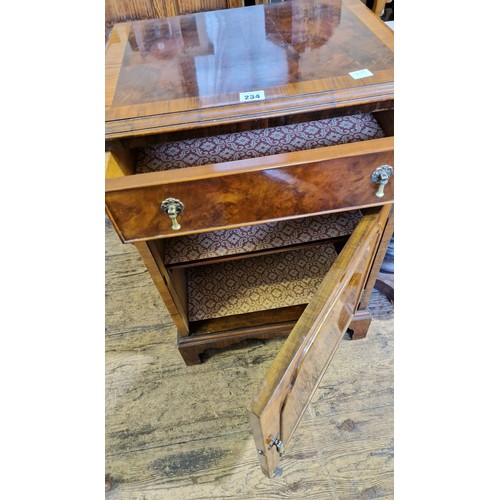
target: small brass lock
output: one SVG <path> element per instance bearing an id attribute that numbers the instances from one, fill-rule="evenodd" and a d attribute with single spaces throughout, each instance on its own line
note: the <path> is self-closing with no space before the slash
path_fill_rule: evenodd
<path id="1" fill-rule="evenodd" d="M 386 184 L 388 183 L 389 179 L 393 174 L 393 168 L 388 165 L 382 165 L 373 172 L 371 176 L 371 180 L 378 185 L 375 194 L 375 196 L 380 198 L 384 196 L 384 189 Z"/>
<path id="2" fill-rule="evenodd" d="M 270 444 L 270 448 L 273 448 L 271 447 L 275 446 L 280 456 L 283 454 L 284 450 L 284 443 L 279 439 L 279 435 L 278 435 L 274 437 L 273 438 Z"/>
<path id="3" fill-rule="evenodd" d="M 172 230 L 179 230 L 181 227 L 177 220 L 177 216 L 183 213 L 184 209 L 184 204 L 179 200 L 172 198 L 167 198 L 162 202 L 160 207 L 162 211 L 166 213 L 172 221 Z"/>

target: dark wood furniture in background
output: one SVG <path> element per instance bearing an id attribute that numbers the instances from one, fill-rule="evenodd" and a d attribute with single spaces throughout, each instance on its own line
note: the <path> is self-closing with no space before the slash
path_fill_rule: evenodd
<path id="1" fill-rule="evenodd" d="M 105 5 L 105 15 L 106 23 L 113 25 L 118 22 L 133 20 L 151 19 L 168 17 L 193 13 L 206 11 L 219 10 L 229 8 L 237 8 L 245 6 L 245 0 L 106 0 Z M 256 0 L 255 4 L 263 4 L 268 3 L 268 0 Z"/>
<path id="2" fill-rule="evenodd" d="M 165 19 L 130 22 L 115 25 L 106 49 L 106 211 L 123 243 L 134 243 L 177 327 L 177 344 L 186 364 L 197 364 L 204 350 L 229 346 L 247 339 L 289 336 L 248 409 L 262 470 L 270 477 L 324 372 L 348 328 L 353 338 L 364 338 L 372 320 L 366 306 L 392 233 L 393 171 L 393 32 L 358 0 L 295 0 L 283 3 L 178 16 Z M 293 305 L 225 316 L 192 319 L 192 298 L 197 274 L 213 269 L 235 269 L 235 275 L 219 274 L 219 279 L 240 286 L 245 265 L 259 266 L 263 256 L 271 256 L 277 264 L 304 248 L 322 252 L 320 245 L 332 245 L 339 253 L 313 297 Z M 190 167 L 136 171 L 145 151 L 160 144 L 191 144 L 194 139 L 220 137 L 265 129 L 277 132 L 282 127 L 335 118 L 341 121 L 367 114 L 373 117 L 385 136 L 368 140 Z M 238 230 L 291 221 L 307 224 L 317 216 L 358 212 L 362 215 L 351 236 L 317 241 L 281 241 L 264 249 L 237 250 Z M 235 250 L 204 260 L 170 252 L 175 245 L 195 239 L 201 247 L 221 233 Z M 208 292 L 206 303 L 218 301 Z"/>
<path id="3" fill-rule="evenodd" d="M 230 8 L 238 8 L 246 6 L 255 5 L 277 3 L 275 0 L 176 0 L 105 0 L 105 21 L 108 31 L 115 23 L 133 20 L 151 19 L 168 17 L 192 13 Z M 384 9 L 385 4 L 385 0 L 371 0 L 370 7 L 380 18 Z"/>

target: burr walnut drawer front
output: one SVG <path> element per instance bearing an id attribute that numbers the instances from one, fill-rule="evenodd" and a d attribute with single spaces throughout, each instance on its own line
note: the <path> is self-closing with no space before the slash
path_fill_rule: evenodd
<path id="1" fill-rule="evenodd" d="M 253 224 L 270 221 L 379 205 L 393 202 L 393 137 L 387 137 L 366 118 L 354 119 L 354 133 L 351 129 L 353 117 L 343 117 L 329 130 L 327 124 L 316 122 L 303 124 L 299 134 L 293 135 L 287 127 L 266 130 L 256 143 L 248 133 L 231 134 L 231 148 L 214 146 L 214 139 L 184 141 L 182 149 L 177 142 L 139 151 L 135 156 L 119 150 L 107 152 L 106 210 L 123 242 L 130 242 Z M 312 150 L 308 146 L 308 132 L 312 138 Z M 264 156 L 245 158 L 249 154 L 264 154 Z M 214 162 L 214 149 L 216 161 L 237 158 L 232 161 Z M 171 166 L 165 167 L 166 161 L 173 159 Z"/>

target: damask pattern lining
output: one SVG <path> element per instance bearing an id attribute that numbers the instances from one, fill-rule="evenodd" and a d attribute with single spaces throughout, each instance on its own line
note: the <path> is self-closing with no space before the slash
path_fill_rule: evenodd
<path id="1" fill-rule="evenodd" d="M 327 243 L 286 252 L 266 255 L 235 261 L 230 261 L 187 269 L 188 289 L 188 315 L 190 321 L 221 317 L 302 304 L 310 301 L 337 256 L 333 243 Z"/>
<path id="2" fill-rule="evenodd" d="M 212 164 L 243 159 L 262 157 L 268 155 L 312 149 L 346 143 L 357 142 L 382 137 L 384 133 L 371 113 L 362 113 L 354 115 L 242 132 L 173 142 L 149 146 L 137 151 L 137 173 L 141 173 Z"/>
<path id="3" fill-rule="evenodd" d="M 165 243 L 165 261 L 166 265 L 195 260 L 200 260 L 269 249 L 290 245 L 322 240 L 351 234 L 362 216 L 359 209 L 347 212 L 294 219 L 237 228 L 183 236 L 168 239 Z"/>

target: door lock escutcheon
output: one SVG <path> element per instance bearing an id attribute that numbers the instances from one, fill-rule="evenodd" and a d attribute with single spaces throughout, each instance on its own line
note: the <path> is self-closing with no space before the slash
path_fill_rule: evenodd
<path id="1" fill-rule="evenodd" d="M 274 445 L 280 456 L 284 453 L 284 444 L 279 438 L 279 434 L 273 437 L 269 447 L 270 450 Z"/>

